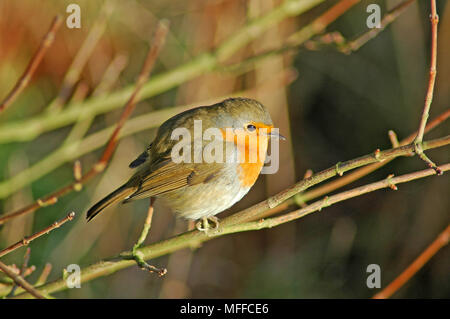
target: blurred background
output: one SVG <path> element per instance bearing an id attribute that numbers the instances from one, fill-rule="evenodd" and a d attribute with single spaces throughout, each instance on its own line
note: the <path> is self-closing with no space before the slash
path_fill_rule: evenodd
<path id="1" fill-rule="evenodd" d="M 257 203 L 302 179 L 308 168 L 315 172 L 370 152 L 391 147 L 387 132 L 392 128 L 401 140 L 417 129 L 427 86 L 430 51 L 429 1 L 415 1 L 386 30 L 355 52 L 345 55 L 333 45 L 305 46 L 250 63 L 241 62 L 256 54 L 282 47 L 290 35 L 307 25 L 338 1 L 324 1 L 303 14 L 283 19 L 217 65 L 167 88 L 157 89 L 139 102 L 132 117 L 143 119 L 125 133 L 106 171 L 89 182 L 82 190 L 59 199 L 56 204 L 17 218 L 0 226 L 0 248 L 5 247 L 75 211 L 75 220 L 32 243 L 30 263 L 37 269 L 26 278 L 34 284 L 47 262 L 53 265 L 48 281 L 60 278 L 64 267 L 73 263 L 86 266 L 131 248 L 140 234 L 148 203 L 144 200 L 110 208 L 87 225 L 84 214 L 92 204 L 117 187 L 133 173 L 127 166 L 154 139 L 156 126 L 187 105 L 205 105 L 235 95 L 256 98 L 269 108 L 275 124 L 288 139 L 281 144 L 279 173 L 261 176 L 249 194 L 232 208 L 220 214 L 221 218 Z M 117 123 L 123 102 L 92 117 L 59 125 L 36 136 L 24 136 L 30 120 L 40 117 L 43 122 L 53 115 L 96 99 L 107 105 L 108 97 L 134 83 L 141 67 L 158 20 L 164 18 L 170 21 L 170 31 L 153 73 L 152 79 L 189 63 L 205 52 L 213 51 L 248 23 L 275 10 L 283 2 L 278 0 L 108 1 L 76 1 L 81 8 L 81 29 L 68 29 L 65 24 L 67 5 L 74 1 L 1 0 L 0 5 L 0 99 L 6 96 L 22 73 L 56 14 L 63 14 L 63 24 L 29 85 L 9 109 L 0 115 L 0 213 L 6 213 L 24 206 L 73 181 L 73 161 L 80 159 L 84 172 L 100 157 L 107 135 L 103 130 Z M 155 265 L 168 267 L 168 274 L 162 279 L 133 267 L 53 295 L 63 298 L 366 298 L 377 291 L 366 287 L 367 265 L 380 264 L 382 288 L 390 282 L 413 261 L 450 221 L 449 177 L 445 174 L 400 185 L 397 191 L 385 189 L 334 205 L 302 219 L 271 229 L 224 236 L 205 243 L 196 250 L 185 249 L 151 261 Z M 450 298 L 450 250 L 447 246 L 439 252 L 393 297 L 402 298 Z M 439 25 L 438 42 L 438 73 L 430 120 L 443 112 L 450 106 L 450 12 L 449 1 L 438 0 Z M 338 31 L 347 40 L 366 32 L 367 6 L 372 3 L 380 4 L 382 15 L 402 1 L 372 1 L 359 1 L 327 28 L 326 32 Z M 66 72 L 87 38 L 92 49 L 61 111 L 45 112 L 60 91 Z M 146 245 L 185 231 L 188 225 L 156 201 L 153 223 Z M 399 175 L 425 168 L 418 158 L 400 158 L 343 189 L 379 180 L 392 173 Z M 436 163 L 448 163 L 450 152 L 446 147 L 427 152 Z M 1 260 L 8 264 L 21 265 L 25 249 L 21 248 Z M 425 140 L 448 135 L 450 126 L 447 121 L 425 136 Z M 19 133 L 2 138 L 2 129 L 19 122 Z M 0 291 L 7 292 L 5 285 L 0 284 Z"/>

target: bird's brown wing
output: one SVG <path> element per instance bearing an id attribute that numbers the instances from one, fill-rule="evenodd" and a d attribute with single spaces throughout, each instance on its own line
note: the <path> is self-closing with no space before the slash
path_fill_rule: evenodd
<path id="1" fill-rule="evenodd" d="M 210 182 L 216 178 L 222 166 L 216 163 L 175 163 L 170 159 L 159 162 L 157 168 L 149 174 L 141 179 L 137 190 L 126 199 L 126 202 L 133 200 L 156 196 L 162 194 L 188 186 Z"/>

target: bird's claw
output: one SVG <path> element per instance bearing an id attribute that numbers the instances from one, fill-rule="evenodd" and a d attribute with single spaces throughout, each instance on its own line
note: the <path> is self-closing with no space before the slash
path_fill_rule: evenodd
<path id="1" fill-rule="evenodd" d="M 212 230 L 214 231 L 218 229 L 219 227 L 219 219 L 215 216 L 212 216 L 208 217 L 204 217 L 199 221 L 196 224 L 196 229 L 207 234 Z M 210 225 L 210 220 L 214 225 L 212 228 Z"/>

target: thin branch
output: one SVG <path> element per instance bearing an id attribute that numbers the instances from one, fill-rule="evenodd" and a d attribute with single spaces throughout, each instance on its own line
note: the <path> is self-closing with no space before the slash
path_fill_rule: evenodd
<path id="1" fill-rule="evenodd" d="M 158 24 L 151 47 L 145 60 L 143 68 L 138 78 L 134 91 L 126 104 L 119 120 L 116 126 L 99 161 L 85 174 L 81 178 L 49 195 L 45 196 L 43 199 L 39 199 L 34 203 L 0 218 L 0 225 L 13 218 L 21 215 L 33 212 L 39 208 L 45 206 L 55 203 L 59 197 L 63 196 L 75 190 L 79 190 L 81 185 L 85 184 L 89 180 L 104 170 L 110 159 L 116 147 L 119 133 L 128 118 L 134 109 L 138 92 L 146 81 L 152 69 L 158 55 L 164 43 L 168 28 L 167 22 L 163 21 Z"/>
<path id="2" fill-rule="evenodd" d="M 0 270 L 2 271 L 8 276 L 13 279 L 13 281 L 24 289 L 32 296 L 39 299 L 45 299 L 45 298 L 39 291 L 26 281 L 19 275 L 17 274 L 7 266 L 7 265 L 0 261 Z"/>
<path id="3" fill-rule="evenodd" d="M 117 80 L 120 74 L 126 66 L 127 58 L 123 55 L 117 55 L 112 61 L 107 68 L 104 73 L 100 82 L 95 89 L 92 94 L 92 96 L 98 96 L 108 91 L 113 85 Z M 96 116 L 87 111 L 80 116 L 68 135 L 62 144 L 64 146 L 75 142 L 80 140 L 86 133 L 89 129 L 92 123 Z"/>
<path id="4" fill-rule="evenodd" d="M 430 167 L 436 170 L 437 174 L 440 175 L 441 173 L 435 163 L 430 160 L 423 152 L 422 143 L 425 128 L 429 115 L 430 108 L 432 102 L 437 70 L 436 68 L 437 56 L 437 28 L 439 20 L 437 13 L 436 4 L 436 0 L 431 0 L 431 13 L 430 17 L 431 25 L 431 56 L 429 78 L 427 93 L 426 94 L 425 103 L 419 127 L 418 133 L 414 141 L 415 146 L 416 146 L 415 150 L 418 156 Z"/>
<path id="5" fill-rule="evenodd" d="M 415 1 L 413 0 L 408 0 L 401 3 L 389 11 L 383 18 L 380 22 L 380 28 L 373 28 L 366 32 L 356 37 L 355 39 L 345 43 L 344 45 L 338 45 L 338 49 L 342 52 L 348 54 L 358 50 L 369 41 L 377 36 L 381 32 L 390 24 L 394 21 Z"/>
<path id="6" fill-rule="evenodd" d="M 289 37 L 286 42 L 288 44 L 297 46 L 303 43 L 315 35 L 323 32 L 326 28 L 329 25 L 355 5 L 361 1 L 359 0 L 341 0 L 330 8 L 324 13 L 312 22 L 298 31 L 291 35 Z"/>
<path id="7" fill-rule="evenodd" d="M 437 174 L 432 168 L 420 171 L 395 177 L 391 175 L 380 181 L 369 184 L 346 191 L 332 196 L 328 196 L 305 207 L 281 216 L 258 221 L 249 222 L 245 223 L 232 225 L 223 231 L 225 233 L 233 233 L 247 231 L 257 230 L 265 228 L 270 228 L 298 219 L 303 217 L 311 213 L 319 211 L 336 203 L 384 188 L 390 188 L 394 190 L 398 190 L 396 185 Z M 443 172 L 450 170 L 450 163 L 440 166 Z"/>
<path id="8" fill-rule="evenodd" d="M 45 54 L 54 41 L 56 33 L 61 24 L 62 19 L 59 15 L 54 18 L 52 23 L 48 31 L 42 40 L 37 51 L 36 52 L 22 75 L 12 90 L 3 101 L 0 105 L 0 113 L 6 109 L 12 103 L 28 84 L 34 73 L 37 68 L 42 60 Z"/>
<path id="9" fill-rule="evenodd" d="M 334 203 L 379 189 L 389 187 L 394 184 L 399 184 L 437 174 L 431 168 L 421 171 L 387 179 L 335 195 L 326 198 L 294 212 L 278 217 L 261 221 L 249 222 L 244 211 L 223 219 L 217 232 L 210 232 L 208 235 L 202 232 L 196 230 L 190 231 L 148 246 L 140 248 L 138 251 L 142 253 L 144 259 L 150 259 L 169 254 L 181 249 L 199 245 L 203 242 L 228 234 L 240 231 L 254 230 L 267 227 L 272 227 L 284 223 L 288 219 L 293 220 L 304 216 L 314 211 L 319 211 L 330 204 Z M 82 269 L 81 274 L 81 282 L 86 282 L 103 276 L 107 276 L 117 271 L 131 266 L 135 264 L 134 260 L 128 260 L 133 252 L 127 251 L 108 260 L 98 262 Z M 63 278 L 49 283 L 39 288 L 42 293 L 52 293 L 66 289 L 67 286 Z M 450 164 L 445 164 L 440 167 L 444 171 L 450 170 Z M 30 296 L 27 293 L 16 296 L 16 298 L 25 298 Z M 259 220 L 256 216 L 253 220 Z"/>
<path id="10" fill-rule="evenodd" d="M 24 237 L 23 239 L 12 245 L 0 251 L 0 257 L 2 257 L 19 248 L 25 246 L 29 245 L 32 241 L 44 235 L 57 228 L 58 228 L 67 222 L 73 220 L 74 216 L 75 218 L 75 214 L 76 213 L 72 212 L 67 215 L 67 216 L 60 220 L 55 222 L 51 225 L 47 227 L 40 231 L 39 231 L 28 237 Z"/>
<path id="11" fill-rule="evenodd" d="M 81 47 L 76 54 L 64 77 L 59 93 L 46 109 L 46 112 L 59 111 L 69 98 L 76 83 L 79 79 L 82 71 L 87 62 L 92 54 L 93 51 L 104 32 L 106 28 L 108 18 L 112 12 L 114 6 L 109 2 L 105 2 L 101 8 L 99 16 L 90 29 L 88 34 Z"/>
<path id="12" fill-rule="evenodd" d="M 450 225 L 448 225 L 446 229 L 438 235 L 438 237 L 416 258 L 401 274 L 386 287 L 380 292 L 374 295 L 372 299 L 385 299 L 390 297 L 417 273 L 438 251 L 449 243 L 450 237 Z"/>
<path id="13" fill-rule="evenodd" d="M 241 73 L 250 71 L 250 67 L 254 66 L 258 62 L 271 57 L 285 53 L 290 51 L 297 50 L 299 46 L 303 44 L 309 39 L 315 35 L 324 31 L 326 27 L 346 12 L 360 0 L 342 0 L 330 8 L 309 24 L 303 27 L 298 31 L 289 36 L 289 37 L 286 41 L 285 45 L 280 48 L 265 51 L 252 56 L 242 61 L 229 65 L 220 66 L 219 70 L 223 72 L 237 72 Z"/>
<path id="14" fill-rule="evenodd" d="M 157 273 L 160 277 L 165 275 L 167 272 L 167 268 L 159 268 L 149 264 L 144 260 L 142 253 L 137 250 L 141 247 L 148 235 L 149 229 L 150 231 L 153 216 L 154 208 L 154 203 L 155 199 L 150 197 L 150 202 L 149 207 L 147 211 L 147 216 L 144 223 L 143 229 L 140 236 L 139 236 L 138 240 L 132 249 L 132 257 L 136 262 L 141 269 L 149 272 L 153 272 Z"/>
<path id="15" fill-rule="evenodd" d="M 339 3 L 332 7 L 318 18 L 290 36 L 287 40 L 284 46 L 274 49 L 265 51 L 252 56 L 243 61 L 231 65 L 227 65 L 220 67 L 221 71 L 235 72 L 239 71 L 241 73 L 247 71 L 250 66 L 258 62 L 270 57 L 288 52 L 296 51 L 302 44 L 308 49 L 317 50 L 317 41 L 307 41 L 315 35 L 325 30 L 326 23 L 330 23 L 346 10 L 350 9 L 354 4 L 350 1 L 343 4 Z M 359 36 L 354 40 L 347 43 L 340 33 L 336 32 L 329 33 L 321 37 L 322 41 L 318 43 L 325 44 L 336 43 L 338 50 L 346 54 L 350 53 L 357 50 L 364 45 L 370 40 L 374 38 L 399 16 L 415 0 L 407 0 L 394 8 L 384 16 L 381 22 L 381 29 L 375 28 L 368 31 Z"/>
<path id="16" fill-rule="evenodd" d="M 26 277 L 25 273 L 27 269 L 31 251 L 32 250 L 28 247 L 25 253 L 23 262 L 19 273 L 17 274 L 20 275 L 24 278 Z M 12 288 L 10 292 L 7 297 L 13 297 L 17 288 L 18 287 L 16 283 L 15 283 Z"/>

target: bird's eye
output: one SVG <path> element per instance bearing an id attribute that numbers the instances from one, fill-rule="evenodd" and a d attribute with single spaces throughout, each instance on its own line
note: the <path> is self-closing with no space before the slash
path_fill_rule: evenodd
<path id="1" fill-rule="evenodd" d="M 247 126 L 247 130 L 250 132 L 252 132 L 256 130 L 256 127 L 254 125 L 250 124 L 248 125 Z"/>

